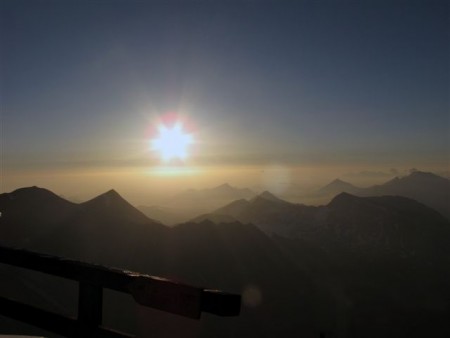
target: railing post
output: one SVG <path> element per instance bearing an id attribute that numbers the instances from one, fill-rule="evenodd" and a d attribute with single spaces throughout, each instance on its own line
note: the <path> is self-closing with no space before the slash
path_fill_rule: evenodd
<path id="1" fill-rule="evenodd" d="M 82 282 L 80 282 L 79 285 L 78 317 L 79 326 L 78 337 L 82 338 L 83 337 L 89 338 L 94 336 L 96 329 L 101 325 L 102 319 L 102 299 L 103 293 L 102 287 Z"/>

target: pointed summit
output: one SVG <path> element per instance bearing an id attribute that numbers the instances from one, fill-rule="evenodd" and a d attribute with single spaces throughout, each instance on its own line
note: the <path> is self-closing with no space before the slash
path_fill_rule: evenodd
<path id="1" fill-rule="evenodd" d="M 99 197 L 101 197 L 105 199 L 112 199 L 125 200 L 116 190 L 112 189 L 111 189 L 106 192 L 98 196 Z"/>
<path id="2" fill-rule="evenodd" d="M 289 206 L 293 204 L 289 202 L 282 199 L 281 199 L 270 192 L 269 191 L 265 191 L 250 200 L 250 204 L 251 204 L 255 207 L 259 208 L 263 208 L 271 206 L 276 207 L 285 206 Z"/>
<path id="3" fill-rule="evenodd" d="M 264 191 L 253 200 L 255 200 L 259 198 L 270 201 L 275 202 L 286 202 L 276 196 L 270 192 L 268 191 Z"/>
<path id="4" fill-rule="evenodd" d="M 115 189 L 111 189 L 105 193 L 103 194 L 106 195 L 115 195 L 120 196 L 118 193 Z"/>
<path id="5" fill-rule="evenodd" d="M 128 203 L 116 190 L 112 189 L 100 195 L 99 195 L 88 201 L 83 203 L 85 205 L 97 205 L 101 204 L 110 206 L 111 205 L 116 204 Z"/>
<path id="6" fill-rule="evenodd" d="M 145 223 L 150 221 L 150 219 L 124 199 L 118 192 L 112 189 L 88 201 L 81 204 L 85 209 L 94 214 L 103 215 L 108 215 L 109 218 L 114 219 L 112 218 L 131 220 L 138 223 Z"/>
<path id="7" fill-rule="evenodd" d="M 356 201 L 361 200 L 361 198 L 353 195 L 346 192 L 341 192 L 343 193 L 340 193 L 333 198 L 328 205 L 328 206 L 333 207 L 337 206 L 346 205 L 350 203 L 352 203 Z"/>
<path id="8" fill-rule="evenodd" d="M 320 189 L 319 188 L 319 193 L 322 194 L 335 194 L 343 192 L 354 193 L 358 190 L 358 188 L 351 184 L 340 179 L 336 179 L 331 182 L 325 186 Z"/>

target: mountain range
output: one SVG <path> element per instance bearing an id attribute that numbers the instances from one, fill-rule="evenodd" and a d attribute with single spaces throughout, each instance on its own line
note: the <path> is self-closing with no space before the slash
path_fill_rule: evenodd
<path id="1" fill-rule="evenodd" d="M 401 177 L 396 177 L 383 184 L 364 188 L 357 187 L 347 182 L 337 179 L 316 192 L 317 195 L 333 196 L 339 193 L 344 192 L 350 193 L 359 196 L 382 196 L 391 195 L 407 197 L 414 199 L 438 211 L 450 220 L 450 180 L 432 173 L 419 171 L 415 171 L 407 176 Z"/>
<path id="2" fill-rule="evenodd" d="M 128 245 L 132 248 L 144 240 L 143 246 L 148 245 L 147 235 L 167 231 L 167 227 L 158 222 L 151 220 L 130 204 L 115 191 L 111 190 L 83 203 L 77 204 L 68 201 L 45 189 L 36 187 L 18 189 L 13 192 L 0 195 L 0 209 L 2 213 L 0 220 L 0 244 L 53 253 L 59 255 L 91 260 L 96 257 L 110 256 L 107 248 L 111 246 L 120 251 Z"/>
<path id="3" fill-rule="evenodd" d="M 31 187 L 0 195 L 0 243 L 47 253 L 166 277 L 192 284 L 240 293 L 243 297 L 242 312 L 238 318 L 228 319 L 205 316 L 195 325 L 185 325 L 185 319 L 170 315 L 158 315 L 114 294 L 105 294 L 105 324 L 114 328 L 129 330 L 144 338 L 151 332 L 155 337 L 274 337 L 317 337 L 321 334 L 334 337 L 417 337 L 450 335 L 448 320 L 450 313 L 449 232 L 450 224 L 440 213 L 412 199 L 398 196 L 360 197 L 346 193 L 339 194 L 327 205 L 315 207 L 287 202 L 268 192 L 236 200 L 210 213 L 173 227 L 168 227 L 147 217 L 112 190 L 84 203 L 77 204 L 66 201 L 47 189 Z M 1 290 L 9 296 L 19 298 L 29 297 L 32 303 L 51 310 L 75 312 L 76 289 L 49 282 L 48 277 L 0 267 Z M 37 333 L 6 324 L 0 319 L 2 331 L 8 326 L 11 332 Z M 70 296 L 68 301 L 59 295 Z"/>
<path id="4" fill-rule="evenodd" d="M 423 254 L 433 252 L 437 250 L 436 255 L 447 248 L 447 240 L 450 236 L 449 221 L 434 210 L 414 200 L 398 196 L 366 197 L 359 197 L 346 193 L 338 194 L 328 205 L 317 207 L 291 203 L 282 200 L 267 191 L 248 201 L 243 199 L 231 203 L 209 214 L 202 215 L 191 221 L 199 222 L 206 220 L 214 222 L 230 222 L 235 221 L 254 224 L 269 235 L 274 234 L 289 238 L 300 238 L 304 241 L 310 241 L 316 245 L 339 246 L 360 250 L 393 251 L 404 255 L 415 254 L 419 250 Z"/>

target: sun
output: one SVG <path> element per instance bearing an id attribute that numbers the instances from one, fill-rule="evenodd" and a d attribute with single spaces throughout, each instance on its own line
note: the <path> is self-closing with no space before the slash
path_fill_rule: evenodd
<path id="1" fill-rule="evenodd" d="M 151 146 L 153 150 L 159 152 L 160 156 L 164 162 L 168 162 L 174 160 L 185 160 L 188 156 L 188 148 L 193 142 L 193 135 L 186 133 L 183 129 L 183 124 L 180 122 L 176 122 L 171 128 L 161 123 L 157 128 L 159 133 L 155 139 L 151 140 Z"/>

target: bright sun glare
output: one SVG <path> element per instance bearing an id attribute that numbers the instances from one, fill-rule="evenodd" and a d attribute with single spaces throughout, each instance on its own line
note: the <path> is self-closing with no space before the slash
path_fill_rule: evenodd
<path id="1" fill-rule="evenodd" d="M 159 133 L 157 137 L 151 141 L 152 149 L 160 153 L 162 160 L 166 162 L 173 160 L 185 160 L 188 155 L 187 149 L 190 144 L 193 143 L 193 139 L 192 135 L 188 134 L 183 130 L 183 126 L 181 122 L 176 122 L 174 126 L 170 128 L 162 124 L 158 126 L 158 131 Z"/>

